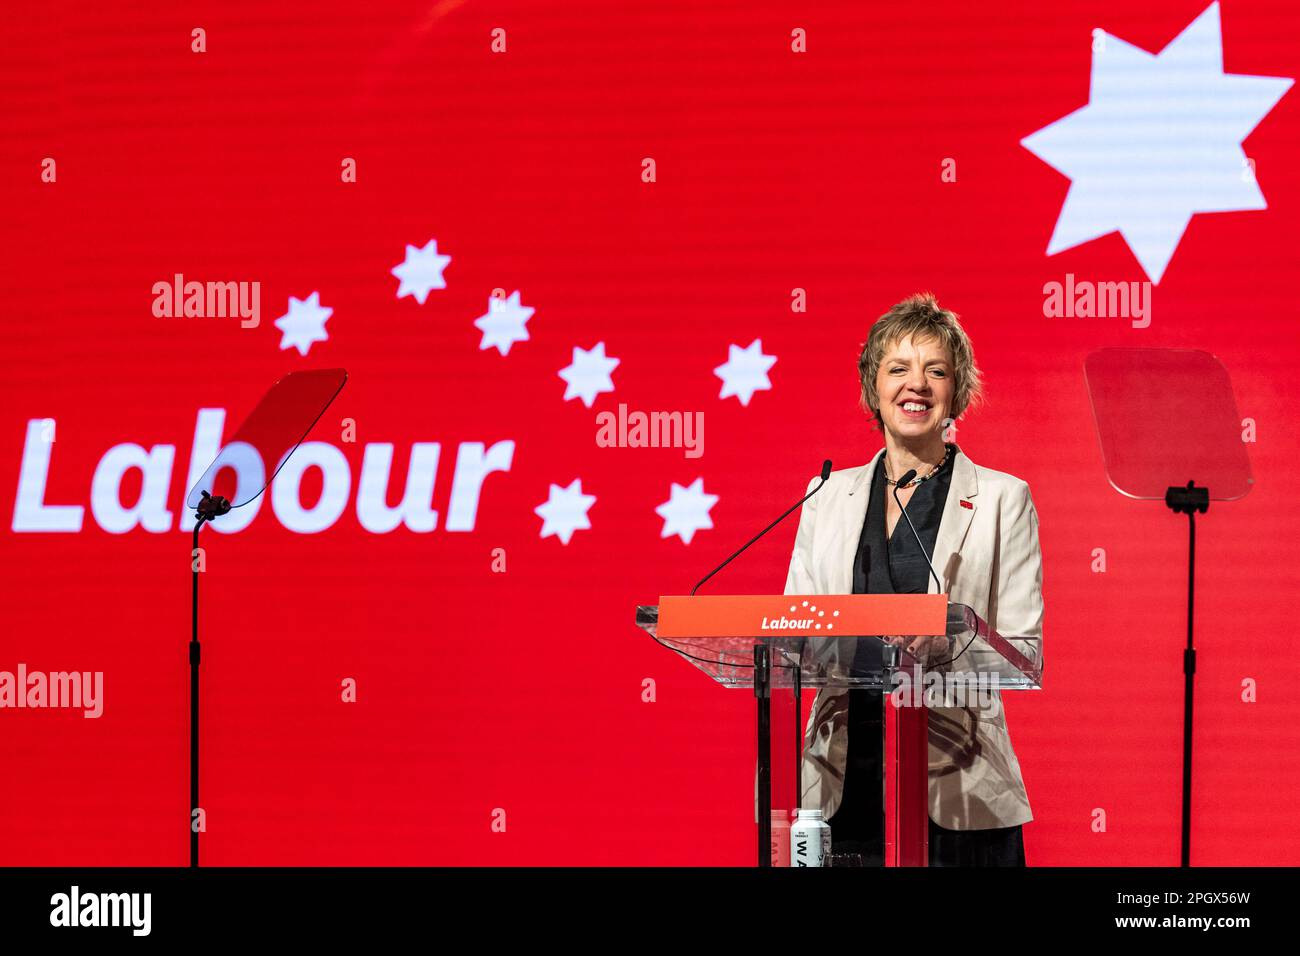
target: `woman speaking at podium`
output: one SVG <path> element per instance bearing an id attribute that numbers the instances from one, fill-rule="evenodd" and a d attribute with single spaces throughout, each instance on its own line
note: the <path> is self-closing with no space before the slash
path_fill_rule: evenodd
<path id="1" fill-rule="evenodd" d="M 945 431 L 980 395 L 980 376 L 969 339 L 953 313 L 940 307 L 931 294 L 920 294 L 899 303 L 874 322 L 858 362 L 862 403 L 884 435 L 884 448 L 866 465 L 833 472 L 823 488 L 803 506 L 784 593 L 948 593 L 950 601 L 966 604 L 1005 637 L 1042 640 L 1041 558 L 1037 515 L 1025 481 L 972 463 L 955 443 L 945 443 Z M 999 698 L 992 718 L 976 708 L 931 708 L 929 716 L 929 863 L 935 866 L 1024 866 L 1022 826 L 1033 818 Z M 835 851 L 862 852 L 868 864 L 882 863 L 884 834 L 880 744 L 886 698 L 878 691 L 820 690 L 807 725 L 802 776 L 802 807 L 822 810 L 831 827 Z M 945 638 L 915 638 L 907 647 L 918 658 L 948 651 Z M 917 476 L 896 490 L 916 533 L 902 519 L 894 494 L 897 480 L 913 469 Z M 939 589 L 930 575 L 930 564 L 943 583 Z"/>

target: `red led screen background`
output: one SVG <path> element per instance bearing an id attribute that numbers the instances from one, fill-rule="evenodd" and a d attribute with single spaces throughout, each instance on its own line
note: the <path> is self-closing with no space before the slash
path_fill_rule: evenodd
<path id="1" fill-rule="evenodd" d="M 908 294 L 927 289 L 962 316 L 987 382 L 987 402 L 959 424 L 958 442 L 975 462 L 1025 478 L 1039 513 L 1044 561 L 1045 689 L 1005 699 L 1035 819 L 1024 831 L 1031 865 L 1168 865 L 1177 861 L 1186 565 L 1186 520 L 1107 485 L 1083 374 L 1084 357 L 1101 346 L 1204 349 L 1224 362 L 1249 436 L 1255 490 L 1198 518 L 1195 864 L 1300 864 L 1291 797 L 1300 790 L 1293 626 L 1297 377 L 1294 293 L 1300 142 L 1294 89 L 1241 134 L 1267 208 L 1194 215 L 1151 293 L 1150 322 L 1044 315 L 1046 282 L 1152 280 L 1119 232 L 1046 255 L 1071 182 L 1020 141 L 1087 104 L 1096 28 L 1154 55 L 1208 10 L 1205 4 L 499 3 L 18 5 L 3 40 L 5 266 L 0 344 L 0 669 L 103 671 L 103 716 L 58 709 L 0 709 L 0 865 L 181 865 L 186 862 L 190 529 L 183 503 L 201 410 L 223 409 L 226 438 L 271 383 L 292 369 L 346 367 L 349 383 L 309 438 L 348 488 L 338 519 L 312 534 L 286 526 L 268 498 L 244 531 L 206 530 L 202 605 L 205 864 L 750 864 L 754 834 L 752 695 L 719 688 L 633 627 L 634 606 L 682 592 L 801 494 L 826 457 L 840 468 L 867 462 L 881 441 L 857 407 L 856 355 L 872 320 Z M 1286 3 L 1219 4 L 1225 72 L 1260 77 L 1300 76 L 1294 13 Z M 166 460 L 165 529 L 107 529 L 93 504 L 95 476 L 111 448 L 134 444 Z M 415 446 L 438 442 L 433 531 L 367 529 L 356 503 L 367 445 L 392 445 L 388 505 L 402 499 Z M 627 408 L 704 414 L 704 452 L 598 445 L 596 415 Z M 155 316 L 153 285 L 185 279 L 260 283 L 260 319 Z M 54 421 L 43 505 L 84 508 L 78 531 L 16 530 L 31 421 Z M 780 591 L 797 522 L 795 516 L 708 585 L 715 594 Z M 449 529 L 454 469 L 476 442 L 513 451 Z M 535 311 L 504 355 L 476 325 L 495 289 Z M 534 510 L 577 479 L 594 502 L 564 543 Z M 666 537 L 658 507 L 701 478 L 710 526 Z M 757 340 L 774 362 L 744 403 L 714 370 Z M 618 363 L 589 406 L 558 373 L 600 343 Z M 394 268 L 435 239 L 446 287 L 401 296 Z M 304 356 L 274 322 L 312 294 L 331 314 Z M 110 491 L 129 512 L 144 491 L 139 469 Z M 303 480 L 301 507 L 318 504 L 322 471 Z"/>

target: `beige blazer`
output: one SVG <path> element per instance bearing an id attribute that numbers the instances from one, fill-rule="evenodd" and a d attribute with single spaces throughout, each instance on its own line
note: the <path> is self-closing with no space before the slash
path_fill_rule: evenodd
<path id="1" fill-rule="evenodd" d="M 1014 645 L 1017 637 L 1042 640 L 1042 569 L 1037 516 L 1026 481 L 976 465 L 958 450 L 932 558 L 934 568 L 951 600 L 967 605 Z M 995 716 L 986 716 L 977 708 L 931 708 L 929 716 L 929 791 L 931 819 L 947 829 L 974 830 L 1013 826 L 1033 820 L 1017 757 L 1012 748 L 999 694 Z M 883 456 L 883 448 L 868 465 L 832 472 L 825 486 L 803 506 L 785 588 L 786 594 L 851 594 L 855 553 L 866 516 L 874 470 Z M 802 773 L 803 808 L 821 809 L 827 819 L 837 810 L 842 798 L 847 749 L 847 690 L 820 689 L 806 725 Z M 930 577 L 929 593 L 936 593 L 935 581 Z M 809 491 L 821 480 L 811 480 Z"/>

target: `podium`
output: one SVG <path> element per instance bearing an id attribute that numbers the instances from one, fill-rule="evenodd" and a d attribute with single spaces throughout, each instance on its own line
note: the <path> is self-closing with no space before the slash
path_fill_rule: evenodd
<path id="1" fill-rule="evenodd" d="M 636 607 L 636 626 L 725 687 L 753 689 L 756 706 L 758 866 L 772 866 L 772 692 L 790 690 L 794 720 L 793 803 L 801 802 L 804 736 L 801 697 L 804 688 L 869 689 L 888 694 L 882 736 L 885 823 L 884 862 L 887 867 L 928 865 L 929 799 L 928 707 L 975 699 L 991 691 L 1040 689 L 1042 673 L 1040 641 L 1000 635 L 967 606 L 949 602 L 944 594 L 861 595 L 786 595 L 740 596 L 663 596 L 659 604 Z M 924 656 L 914 656 L 905 649 L 918 637 L 934 638 Z"/>

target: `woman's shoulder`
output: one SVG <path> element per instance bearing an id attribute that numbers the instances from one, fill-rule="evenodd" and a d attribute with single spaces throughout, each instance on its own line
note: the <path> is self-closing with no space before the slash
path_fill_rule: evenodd
<path id="1" fill-rule="evenodd" d="M 828 479 L 826 490 L 835 493 L 844 493 L 849 494 L 856 493 L 857 489 L 865 486 L 872 473 L 874 466 L 884 452 L 883 447 L 870 457 L 864 464 L 832 471 Z"/>
<path id="2" fill-rule="evenodd" d="M 831 471 L 828 481 L 841 485 L 850 485 L 860 480 L 869 474 L 874 464 L 874 458 L 864 464 Z"/>
<path id="3" fill-rule="evenodd" d="M 814 499 L 825 497 L 837 497 L 843 494 L 853 494 L 859 485 L 865 484 L 864 480 L 871 470 L 872 462 L 868 464 L 831 471 L 825 485 Z M 818 474 L 810 480 L 807 491 L 811 492 L 821 484 L 821 478 Z"/>
<path id="4" fill-rule="evenodd" d="M 980 465 L 969 461 L 975 471 L 981 489 L 985 488 L 1004 493 L 1016 493 L 1027 494 L 1030 488 L 1027 481 L 1013 474 Z"/>

